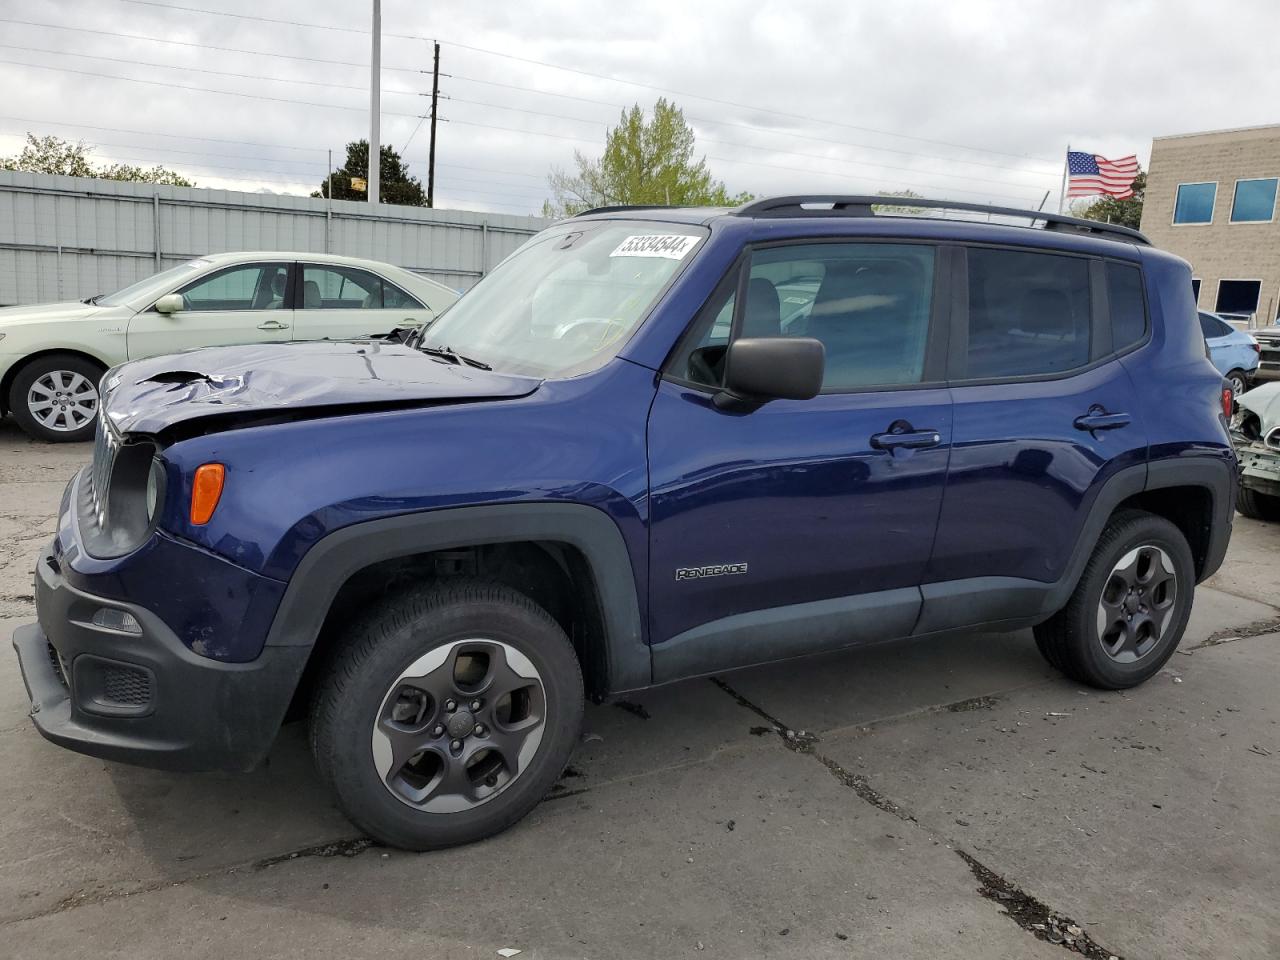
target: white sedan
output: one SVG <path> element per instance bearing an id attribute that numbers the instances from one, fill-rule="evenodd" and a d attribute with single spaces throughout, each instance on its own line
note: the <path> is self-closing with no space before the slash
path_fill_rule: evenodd
<path id="1" fill-rule="evenodd" d="M 391 264 L 333 255 L 271 252 L 221 253 L 198 258 L 161 272 L 118 291 L 77 302 L 0 309 L 0 415 L 10 412 L 23 430 L 35 438 L 57 441 L 91 440 L 99 400 L 98 383 L 105 369 L 125 361 L 204 346 L 324 339 L 353 339 L 426 324 L 458 299 L 457 291 Z"/>

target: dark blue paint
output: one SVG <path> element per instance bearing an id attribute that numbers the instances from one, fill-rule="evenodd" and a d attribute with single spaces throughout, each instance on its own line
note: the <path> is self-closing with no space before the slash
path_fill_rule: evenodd
<path id="1" fill-rule="evenodd" d="M 73 523 L 58 534 L 69 576 L 81 589 L 149 606 L 204 654 L 232 662 L 258 657 L 281 591 L 310 547 L 334 530 L 367 520 L 461 505 L 545 501 L 590 504 L 614 519 L 628 547 L 650 644 L 733 613 L 957 578 L 997 575 L 1049 581 L 1058 576 L 1100 484 L 1115 471 L 1150 457 L 1232 456 L 1216 403 L 1221 381 L 1204 355 L 1185 263 L 1164 253 L 1090 237 L 981 224 L 909 219 L 751 219 L 711 218 L 709 240 L 613 362 L 581 378 L 535 384 L 468 371 L 438 372 L 427 389 L 393 390 L 399 400 L 462 401 L 374 412 L 344 407 L 332 387 L 311 383 L 337 405 L 325 415 L 181 439 L 164 450 L 170 483 L 159 535 L 128 557 L 95 561 L 78 549 Z M 1009 244 L 1142 261 L 1154 325 L 1151 341 L 1128 356 L 1062 380 L 829 395 L 805 402 L 774 402 L 748 414 L 718 411 L 703 393 L 659 380 L 657 372 L 683 331 L 748 242 L 817 237 L 856 237 Z M 192 472 L 204 462 L 223 462 L 227 471 L 223 498 L 210 524 L 193 528 L 185 518 Z M 868 439 L 899 419 L 940 432 L 938 448 L 894 453 L 872 449 Z M 1133 415 L 1129 428 L 1092 435 L 1071 426 L 1094 403 Z M 748 574 L 675 583 L 675 567 L 744 562 Z M 663 213 L 653 219 L 706 219 L 706 213 Z M 358 401 L 387 387 L 357 383 Z M 440 376 L 458 379 L 458 393 L 440 385 Z M 420 362 L 394 353 L 398 370 Z M 257 348 L 266 367 L 275 353 Z"/>

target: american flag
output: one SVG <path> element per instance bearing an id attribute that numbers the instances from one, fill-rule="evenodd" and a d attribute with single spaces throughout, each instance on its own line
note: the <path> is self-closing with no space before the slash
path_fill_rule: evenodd
<path id="1" fill-rule="evenodd" d="M 1067 157 L 1069 180 L 1067 197 L 1089 196 L 1103 194 L 1119 199 L 1125 199 L 1133 196 L 1132 183 L 1139 169 L 1137 157 L 1132 155 L 1115 160 L 1109 160 L 1101 156 L 1083 152 L 1069 151 Z"/>

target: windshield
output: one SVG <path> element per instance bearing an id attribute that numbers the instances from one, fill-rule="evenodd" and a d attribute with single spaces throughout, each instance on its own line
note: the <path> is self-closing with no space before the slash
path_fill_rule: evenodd
<path id="1" fill-rule="evenodd" d="M 149 299 L 153 296 L 157 297 L 168 291 L 171 286 L 210 264 L 210 260 L 198 258 L 149 276 L 111 294 L 92 298 L 90 302 L 105 306 L 114 306 L 128 303 L 136 298 Z"/>
<path id="2" fill-rule="evenodd" d="M 664 223 L 608 220 L 565 223 L 544 231 L 507 259 L 427 328 L 424 338 L 428 347 L 443 348 L 505 372 L 549 378 L 572 377 L 601 366 L 621 349 L 660 293 L 687 261 L 708 231 L 701 227 Z"/>

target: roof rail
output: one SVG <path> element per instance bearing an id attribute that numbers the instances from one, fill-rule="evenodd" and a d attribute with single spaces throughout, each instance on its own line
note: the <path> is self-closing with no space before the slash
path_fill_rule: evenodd
<path id="1" fill-rule="evenodd" d="M 595 214 L 641 210 L 666 209 L 668 205 L 658 204 L 643 204 L 627 205 L 611 205 L 598 207 L 582 211 L 572 216 L 579 217 Z"/>
<path id="2" fill-rule="evenodd" d="M 1027 218 L 1033 223 L 1038 220 L 1045 221 L 1045 229 L 1102 236 L 1150 246 L 1150 240 L 1139 231 L 1128 227 L 1037 210 L 1028 210 L 964 202 L 908 197 L 857 195 L 794 195 L 754 200 L 735 209 L 731 215 L 745 217 L 822 217 L 839 216 L 860 217 L 891 216 L 895 214 L 877 214 L 874 207 L 893 206 L 965 211 L 993 215 Z"/>

